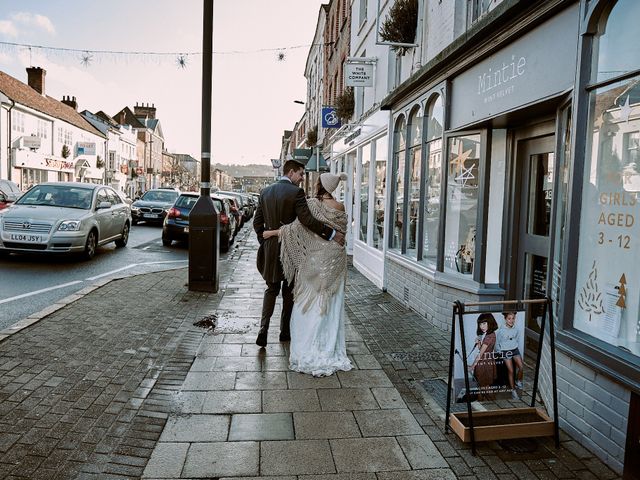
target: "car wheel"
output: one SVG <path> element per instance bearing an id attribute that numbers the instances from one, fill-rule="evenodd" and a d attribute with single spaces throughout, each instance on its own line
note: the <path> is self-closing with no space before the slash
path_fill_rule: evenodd
<path id="1" fill-rule="evenodd" d="M 163 246 L 168 247 L 170 247 L 172 244 L 172 239 L 168 238 L 162 237 L 162 242 Z"/>
<path id="2" fill-rule="evenodd" d="M 117 248 L 121 248 L 126 246 L 128 242 L 129 232 L 130 228 L 128 223 L 126 222 L 124 226 L 121 234 L 121 238 L 116 240 L 115 244 Z"/>
<path id="3" fill-rule="evenodd" d="M 138 220 L 133 219 L 132 221 L 132 225 L 134 225 L 134 226 L 138 224 Z"/>
<path id="4" fill-rule="evenodd" d="M 97 244 L 97 234 L 96 230 L 91 230 L 88 234 L 83 255 L 86 260 L 91 260 L 95 256 Z"/>
<path id="5" fill-rule="evenodd" d="M 230 243 L 229 236 L 221 236 L 220 239 L 220 251 L 224 253 L 228 252 L 230 247 Z"/>

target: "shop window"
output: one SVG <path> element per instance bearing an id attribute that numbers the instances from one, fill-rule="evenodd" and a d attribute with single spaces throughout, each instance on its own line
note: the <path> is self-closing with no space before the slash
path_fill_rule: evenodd
<path id="1" fill-rule="evenodd" d="M 41 138 L 45 139 L 49 136 L 47 134 L 48 126 L 48 122 L 38 119 L 37 122 L 37 136 Z"/>
<path id="2" fill-rule="evenodd" d="M 473 134 L 447 138 L 448 163 L 447 168 L 446 212 L 444 257 L 444 271 L 457 272 L 468 275 L 473 275 L 476 256 L 476 231 L 478 204 L 478 180 L 481 151 L 481 134 Z"/>
<path id="3" fill-rule="evenodd" d="M 421 109 L 417 108 L 412 111 L 409 120 L 409 130 L 408 180 L 406 192 L 407 218 L 404 235 L 407 240 L 405 253 L 415 259 L 417 259 L 417 242 L 420 199 L 421 167 L 423 118 Z"/>
<path id="4" fill-rule="evenodd" d="M 35 185 L 49 181 L 48 180 L 48 171 L 44 170 L 23 168 L 21 172 L 21 183 L 23 190 L 27 190 Z"/>
<path id="5" fill-rule="evenodd" d="M 360 0 L 359 3 L 359 25 L 361 25 L 366 21 L 367 17 L 367 6 L 368 0 Z"/>
<path id="6" fill-rule="evenodd" d="M 405 118 L 402 116 L 397 120 L 394 132 L 393 155 L 393 193 L 392 210 L 393 214 L 390 247 L 394 249 L 400 249 L 402 245 L 404 225 L 404 213 L 405 169 L 406 125 Z"/>
<path id="7" fill-rule="evenodd" d="M 384 242 L 385 203 L 386 189 L 386 178 L 388 147 L 388 141 L 386 135 L 375 140 L 374 144 L 375 166 L 375 189 L 373 194 L 374 216 L 373 243 L 373 247 L 382 250 Z"/>
<path id="8" fill-rule="evenodd" d="M 442 144 L 443 122 L 443 110 L 442 97 L 438 96 L 428 105 L 428 118 L 425 137 L 426 161 L 427 162 L 424 183 L 424 202 L 422 251 L 421 260 L 427 263 L 435 265 L 437 259 L 440 213 L 440 200 L 442 177 Z"/>
<path id="9" fill-rule="evenodd" d="M 553 251 L 553 264 L 551 284 L 551 297 L 553 304 L 554 312 L 554 318 L 559 318 L 559 307 L 561 302 L 562 286 L 562 279 L 564 267 L 563 262 L 564 253 L 563 248 L 566 235 L 566 222 L 568 201 L 569 183 L 569 174 L 571 143 L 571 106 L 567 106 L 562 111 L 560 117 L 561 124 L 562 144 L 564 147 L 561 151 L 558 160 L 558 169 L 556 182 L 555 219 L 555 229 Z"/>
<path id="10" fill-rule="evenodd" d="M 371 144 L 365 144 L 361 150 L 361 158 L 360 195 L 360 232 L 359 239 L 366 243 L 368 238 L 369 200 L 369 179 L 371 160 Z"/>
<path id="11" fill-rule="evenodd" d="M 637 260 L 640 255 L 640 219 L 638 213 L 640 186 L 640 167 L 637 154 L 640 125 L 640 46 L 634 37 L 635 25 L 640 17 L 640 3 L 635 0 L 620 0 L 602 14 L 593 39 L 591 83 L 588 88 L 589 102 L 589 119 L 586 127 L 587 143 L 583 180 L 573 320 L 574 328 L 640 357 L 640 271 L 637 267 Z"/>
<path id="12" fill-rule="evenodd" d="M 25 129 L 25 117 L 24 113 L 16 110 L 12 110 L 12 119 L 11 117 L 12 125 L 12 130 L 19 133 L 24 133 Z"/>

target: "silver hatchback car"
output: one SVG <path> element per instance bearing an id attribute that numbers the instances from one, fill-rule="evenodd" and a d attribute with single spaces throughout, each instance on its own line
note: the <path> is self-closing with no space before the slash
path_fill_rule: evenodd
<path id="1" fill-rule="evenodd" d="M 123 196 L 109 186 L 84 183 L 64 182 L 41 183 L 33 187 L 8 208 L 0 212 L 0 254 L 10 252 L 81 253 L 85 259 L 91 259 L 95 254 L 97 246 L 115 241 L 116 247 L 123 247 L 127 244 L 132 220 L 130 207 Z"/>

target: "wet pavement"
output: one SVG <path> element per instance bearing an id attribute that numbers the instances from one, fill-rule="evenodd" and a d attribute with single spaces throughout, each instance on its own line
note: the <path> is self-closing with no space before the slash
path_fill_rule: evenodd
<path id="1" fill-rule="evenodd" d="M 348 352 L 356 368 L 321 379 L 288 371 L 288 344 L 277 342 L 278 328 L 271 328 L 267 349 L 255 346 L 264 285 L 255 268 L 256 239 L 245 227 L 242 237 L 221 264 L 220 291 L 216 294 L 188 292 L 186 269 L 126 277 L 88 289 L 26 322 L 0 342 L 0 478 L 14 479 L 129 478 L 265 478 L 291 480 L 546 479 L 565 478 L 596 479 L 618 478 L 612 471 L 564 433 L 557 451 L 551 438 L 537 439 L 519 450 L 498 442 L 480 443 L 477 457 L 452 433 L 445 434 L 441 384 L 447 373 L 449 338 L 350 268 L 346 299 Z M 217 323 L 214 329 L 192 325 L 204 319 Z M 512 401 L 498 400 L 498 407 L 513 406 Z"/>

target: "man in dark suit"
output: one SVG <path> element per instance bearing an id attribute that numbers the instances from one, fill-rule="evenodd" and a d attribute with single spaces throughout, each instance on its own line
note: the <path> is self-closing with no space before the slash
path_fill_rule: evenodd
<path id="1" fill-rule="evenodd" d="M 280 341 L 290 341 L 290 321 L 293 304 L 293 285 L 289 285 L 285 278 L 280 261 L 280 245 L 277 237 L 263 238 L 263 231 L 277 229 L 298 219 L 303 225 L 326 240 L 334 240 L 344 245 L 344 232 L 338 232 L 314 218 L 308 207 L 304 191 L 299 186 L 304 176 L 304 166 L 294 160 L 288 160 L 283 167 L 283 177 L 277 182 L 266 187 L 261 193 L 253 223 L 260 245 L 257 257 L 257 267 L 267 285 L 264 295 L 260 330 L 255 344 L 265 348 L 267 342 L 267 336 L 270 320 L 273 313 L 277 297 L 282 288 L 283 304 L 280 327 Z"/>

